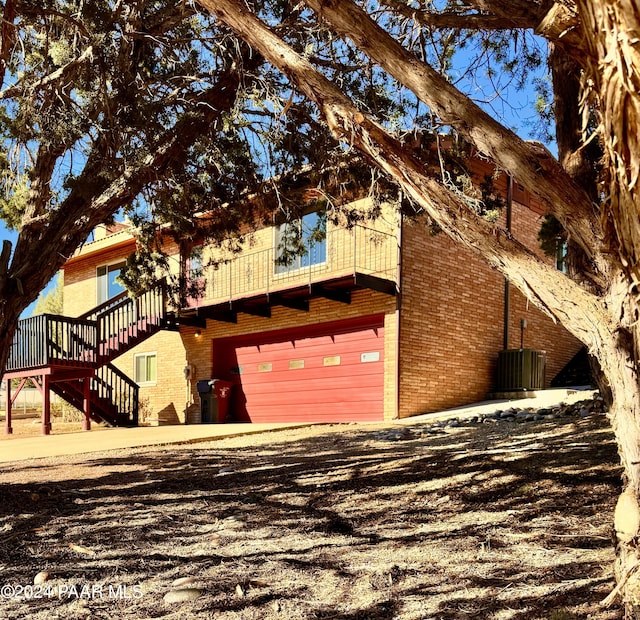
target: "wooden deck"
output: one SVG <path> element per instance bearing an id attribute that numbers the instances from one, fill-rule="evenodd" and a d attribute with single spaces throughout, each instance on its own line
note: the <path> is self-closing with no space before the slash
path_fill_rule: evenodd
<path id="1" fill-rule="evenodd" d="M 111 364 L 115 358 L 165 327 L 167 319 L 165 283 L 135 299 L 122 294 L 79 318 L 45 314 L 21 320 L 15 334 L 3 379 L 7 381 L 5 433 L 11 434 L 11 408 L 19 392 L 29 378 L 41 393 L 43 399 L 42 434 L 49 434 L 50 428 L 50 389 L 84 413 L 83 429 L 90 429 L 92 419 L 106 422 L 115 426 L 138 425 L 138 385 Z M 17 388 L 12 390 L 12 382 L 16 379 L 21 379 Z"/>

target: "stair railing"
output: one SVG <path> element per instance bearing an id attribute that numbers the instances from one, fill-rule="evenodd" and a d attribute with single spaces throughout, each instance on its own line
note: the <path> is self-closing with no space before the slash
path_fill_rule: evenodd
<path id="1" fill-rule="evenodd" d="M 127 296 L 119 296 L 118 300 L 97 311 L 92 311 L 98 326 L 98 341 L 99 359 L 103 361 L 109 361 L 122 352 L 143 334 L 157 331 L 163 327 L 166 320 L 165 285 L 163 281 L 159 286 L 146 292 L 134 299 Z"/>
<path id="2" fill-rule="evenodd" d="M 100 416 L 107 418 L 107 421 L 120 425 L 125 421 L 129 424 L 134 426 L 138 424 L 139 386 L 124 373 L 111 364 L 106 364 L 98 369 L 91 383 L 92 396 L 97 397 L 99 403 L 100 399 L 108 400 L 114 408 L 116 420 L 109 420 L 107 416 Z"/>
<path id="3" fill-rule="evenodd" d="M 99 315 L 120 304 L 124 300 L 129 299 L 128 292 L 124 291 L 81 315 L 77 318 L 96 321 Z"/>

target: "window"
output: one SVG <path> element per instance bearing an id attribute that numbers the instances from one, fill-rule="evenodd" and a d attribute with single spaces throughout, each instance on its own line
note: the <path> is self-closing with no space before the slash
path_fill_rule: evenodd
<path id="1" fill-rule="evenodd" d="M 297 270 L 314 265 L 326 263 L 326 217 L 325 213 L 312 212 L 295 221 L 279 226 L 276 232 L 276 250 L 275 273 L 279 274 Z"/>
<path id="2" fill-rule="evenodd" d="M 561 239 L 557 239 L 556 241 L 555 262 L 556 268 L 562 272 L 567 274 L 567 255 L 568 247 L 567 242 Z"/>
<path id="3" fill-rule="evenodd" d="M 190 254 L 188 262 L 188 277 L 190 281 L 197 281 L 203 278 L 203 246 L 199 245 L 192 248 Z"/>
<path id="4" fill-rule="evenodd" d="M 125 291 L 125 287 L 116 280 L 125 265 L 124 261 L 116 264 L 101 266 L 97 268 L 97 304 L 99 305 Z"/>
<path id="5" fill-rule="evenodd" d="M 183 303 L 187 307 L 198 307 L 200 299 L 204 296 L 206 288 L 206 282 L 204 277 L 203 260 L 203 246 L 199 245 L 191 248 L 185 263 L 185 287 Z"/>
<path id="6" fill-rule="evenodd" d="M 134 381 L 140 385 L 145 384 L 156 383 L 157 379 L 157 353 L 144 353 L 134 355 Z"/>

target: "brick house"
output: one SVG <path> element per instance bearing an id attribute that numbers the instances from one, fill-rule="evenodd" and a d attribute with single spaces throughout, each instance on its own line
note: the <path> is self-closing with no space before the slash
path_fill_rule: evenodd
<path id="1" fill-rule="evenodd" d="M 135 332 L 127 346 L 107 354 L 106 339 L 93 365 L 107 364 L 119 376 L 130 377 L 138 387 L 142 423 L 200 423 L 199 381 L 216 378 L 232 382 L 230 409 L 235 421 L 362 421 L 401 418 L 481 400 L 494 390 L 497 360 L 501 349 L 533 349 L 546 352 L 546 386 L 581 347 L 564 329 L 528 303 L 514 288 L 505 293 L 505 279 L 470 251 L 454 244 L 443 234 L 432 234 L 424 221 L 404 219 L 389 205 L 375 222 L 350 228 L 319 221 L 316 213 L 306 214 L 300 221 L 258 229 L 242 253 L 213 267 L 210 259 L 221 258 L 209 247 L 192 248 L 186 265 L 192 277 L 203 280 L 204 293 L 170 321 L 140 323 L 140 307 L 119 311 L 126 321 L 135 316 Z M 116 230 L 101 231 L 64 265 L 64 315 L 91 321 L 93 307 L 118 307 L 122 287 L 114 280 L 127 256 L 136 248 L 133 230 L 121 225 Z M 534 248 L 543 212 L 528 193 L 516 185 L 513 192 L 511 224 L 514 236 Z M 52 377 L 50 386 L 63 396 L 75 390 L 76 399 L 92 400 L 88 369 L 74 379 L 65 365 L 58 381 Z M 298 238 L 309 244 L 308 251 L 288 265 L 278 259 L 287 226 L 297 226 Z M 167 246 L 176 272 L 184 264 L 176 247 Z M 317 240 L 307 231 L 315 230 L 324 225 L 325 239 Z M 24 369 L 14 366 L 6 376 L 24 376 Z M 506 177 L 497 180 L 497 189 L 506 195 Z M 157 299 L 143 300 L 144 308 L 156 308 Z M 66 377 L 84 384 L 65 388 Z M 367 199 L 353 205 L 366 211 Z M 132 333 L 131 323 L 119 332 Z"/>

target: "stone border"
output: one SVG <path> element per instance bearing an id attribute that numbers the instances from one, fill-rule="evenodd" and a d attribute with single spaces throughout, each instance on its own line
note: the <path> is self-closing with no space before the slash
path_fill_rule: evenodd
<path id="1" fill-rule="evenodd" d="M 480 414 L 467 417 L 453 417 L 436 421 L 430 424 L 421 425 L 412 429 L 408 428 L 395 429 L 374 434 L 377 439 L 396 441 L 415 439 L 425 434 L 436 434 L 444 432 L 447 428 L 470 427 L 480 424 L 510 423 L 514 424 L 547 421 L 569 418 L 583 418 L 593 415 L 604 415 L 608 411 L 601 396 L 597 396 L 591 399 L 586 399 L 569 404 L 565 403 L 549 407 L 533 408 L 535 407 L 524 408 L 514 407 L 503 410 L 499 409 L 493 412 Z"/>

